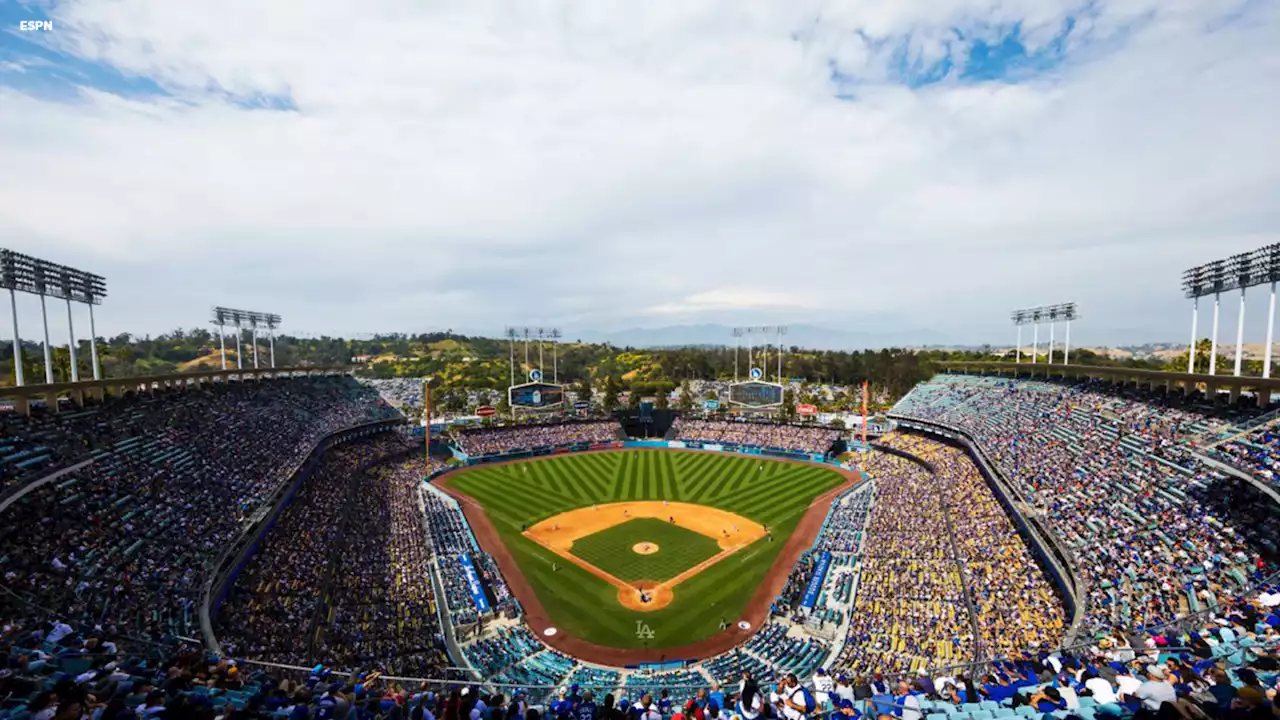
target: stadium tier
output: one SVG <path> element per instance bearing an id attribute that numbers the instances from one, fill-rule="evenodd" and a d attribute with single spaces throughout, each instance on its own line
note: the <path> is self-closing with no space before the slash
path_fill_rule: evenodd
<path id="1" fill-rule="evenodd" d="M 1132 716 L 1257 720 L 1268 717 L 1279 665 L 1280 595 L 1275 588 L 1277 513 L 1269 494 L 1276 442 L 1269 427 L 1191 407 L 1122 396 L 1108 387 L 941 375 L 914 388 L 893 410 L 904 425 L 863 451 L 834 457 L 846 433 L 817 426 L 679 418 L 664 441 L 630 441 L 616 422 L 597 420 L 470 428 L 453 433 L 454 459 L 429 458 L 375 391 L 344 377 L 298 378 L 117 399 L 73 412 L 4 416 L 0 482 L 0 612 L 0 718 L 426 718 L 496 720 L 540 712 L 565 720 L 626 720 L 896 716 L 911 720 Z M 1056 565 L 1035 526 L 1068 549 L 1067 566 Z"/>

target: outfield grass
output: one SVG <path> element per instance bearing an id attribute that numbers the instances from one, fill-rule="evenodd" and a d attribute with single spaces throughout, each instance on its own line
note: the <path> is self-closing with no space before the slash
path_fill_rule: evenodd
<path id="1" fill-rule="evenodd" d="M 655 518 L 636 518 L 574 541 L 570 552 L 622 580 L 631 582 L 640 580 L 665 581 L 715 555 L 721 550 L 714 539 Z M 653 542 L 660 548 L 657 552 L 646 555 L 637 554 L 632 547 L 640 542 Z"/>
<path id="2" fill-rule="evenodd" d="M 625 648 L 672 647 L 694 642 L 719 632 L 720 620 L 735 621 L 761 582 L 814 497 L 842 483 L 841 475 L 822 466 L 712 453 L 653 450 L 562 455 L 469 470 L 450 479 L 450 485 L 480 501 L 555 624 L 573 635 L 601 645 Z M 611 585 L 521 535 L 522 528 L 567 510 L 598 504 L 633 500 L 670 500 L 711 506 L 734 512 L 769 527 L 774 541 L 762 539 L 675 587 L 674 603 L 660 610 L 642 613 L 625 609 L 617 603 L 617 590 Z M 656 635 L 646 643 L 635 635 L 637 619 L 649 625 Z"/>

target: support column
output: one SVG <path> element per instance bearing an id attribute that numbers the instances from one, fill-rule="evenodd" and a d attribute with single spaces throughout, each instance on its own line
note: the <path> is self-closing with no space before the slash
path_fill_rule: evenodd
<path id="1" fill-rule="evenodd" d="M 236 324 L 236 341 L 237 369 L 243 369 L 243 360 L 241 339 L 242 331 L 240 326 Z"/>
<path id="2" fill-rule="evenodd" d="M 220 324 L 218 326 L 219 331 L 220 343 L 221 367 L 222 371 L 227 369 L 225 334 L 224 325 Z"/>
<path id="3" fill-rule="evenodd" d="M 1276 282 L 1271 282 L 1269 306 L 1264 362 L 1263 377 L 1270 378 L 1272 358 L 1273 330 L 1274 324 L 1276 293 Z"/>
<path id="4" fill-rule="evenodd" d="M 1246 288 L 1240 288 L 1240 301 L 1236 343 L 1236 351 L 1234 361 L 1234 376 L 1239 377 L 1242 373 L 1242 363 L 1244 320 L 1246 305 Z M 1236 393 L 1238 397 L 1238 389 Z"/>
<path id="5" fill-rule="evenodd" d="M 1022 326 L 1018 324 L 1017 329 L 1017 343 L 1016 345 L 1017 351 L 1015 363 L 1020 363 L 1021 356 L 1022 330 Z"/>
<path id="6" fill-rule="evenodd" d="M 1048 353 L 1047 361 L 1049 365 L 1052 365 L 1053 360 L 1054 341 L 1055 329 L 1056 323 L 1051 321 L 1050 326 L 1050 333 Z"/>
<path id="7" fill-rule="evenodd" d="M 1197 340 L 1198 299 L 1198 297 L 1193 299 L 1193 311 L 1191 331 L 1191 341 L 1189 353 L 1188 374 L 1193 374 L 1195 371 L 1195 360 Z"/>
<path id="8" fill-rule="evenodd" d="M 73 317 L 71 301 L 66 299 L 68 319 L 69 341 L 69 352 L 71 375 L 71 382 L 79 382 L 79 374 L 77 357 L 76 342 L 74 332 Z"/>
<path id="9" fill-rule="evenodd" d="M 270 367 L 274 369 L 276 366 L 274 355 L 274 328 L 269 328 Z"/>
<path id="10" fill-rule="evenodd" d="M 1032 364 L 1036 364 L 1038 361 L 1038 336 L 1039 324 L 1035 322 L 1033 336 L 1033 347 Z"/>
<path id="11" fill-rule="evenodd" d="M 101 379 L 101 371 L 96 344 L 96 327 L 93 309 L 93 302 L 88 303 L 91 334 L 90 343 L 93 377 L 95 381 Z"/>
<path id="12" fill-rule="evenodd" d="M 1213 315 L 1211 346 L 1211 352 L 1209 366 L 1209 374 L 1212 375 L 1216 374 L 1216 366 L 1217 344 L 1220 303 L 1220 293 L 1215 293 Z"/>
<path id="13" fill-rule="evenodd" d="M 1070 335 L 1071 321 L 1067 319 L 1066 323 L 1064 345 L 1064 357 L 1063 364 L 1065 365 L 1069 364 Z"/>
<path id="14" fill-rule="evenodd" d="M 42 294 L 40 298 L 42 315 L 44 350 L 46 384 L 54 384 L 51 345 L 49 339 L 46 302 L 46 297 Z"/>
<path id="15" fill-rule="evenodd" d="M 13 332 L 13 353 L 15 369 L 14 377 L 16 386 L 20 387 L 24 385 L 24 380 L 22 362 L 22 357 L 18 318 L 16 308 L 16 290 L 10 289 Z"/>
<path id="16" fill-rule="evenodd" d="M 258 338 L 256 324 L 251 329 L 251 334 L 253 350 L 253 363 L 254 369 L 259 369 L 258 346 Z"/>

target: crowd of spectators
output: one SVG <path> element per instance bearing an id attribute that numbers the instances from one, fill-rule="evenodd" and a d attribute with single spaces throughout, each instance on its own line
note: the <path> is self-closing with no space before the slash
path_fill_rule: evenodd
<path id="1" fill-rule="evenodd" d="M 882 444 L 910 453 L 933 466 L 936 490 L 944 504 L 966 587 L 976 614 L 980 655 L 984 657 L 1004 657 L 1030 649 L 1057 648 L 1064 638 L 1067 617 L 1064 605 L 974 462 L 961 450 L 918 435 L 892 433 L 880 439 Z"/>
<path id="2" fill-rule="evenodd" d="M 1275 538 L 1280 536 L 1274 504 L 1249 483 L 1207 467 L 1192 454 L 1189 440 L 1204 433 L 1186 431 L 1211 426 L 1214 420 L 1185 408 L 1172 408 L 1108 394 L 1101 387 L 943 375 L 916 388 L 894 408 L 902 414 L 949 423 L 968 432 L 1075 556 L 1078 574 L 1089 592 L 1085 630 L 1100 631 L 1116 626 L 1149 628 L 1217 604 L 1221 597 L 1251 585 L 1275 570 Z"/>
<path id="3" fill-rule="evenodd" d="M 875 496 L 875 482 L 871 481 L 862 484 L 845 494 L 833 504 L 824 528 L 815 541 L 814 550 L 819 551 L 829 551 L 835 553 L 857 553 L 861 547 L 867 522 Z"/>
<path id="4" fill-rule="evenodd" d="M 439 572 L 445 591 L 446 607 L 455 626 L 475 623 L 479 618 L 460 559 L 464 555 L 470 559 L 482 582 L 492 590 L 495 602 L 494 611 L 500 613 L 514 610 L 516 602 L 497 568 L 496 562 L 479 547 L 461 510 L 456 501 L 433 487 L 424 485 L 421 490 L 429 541 L 435 555 Z"/>
<path id="5" fill-rule="evenodd" d="M 956 720 L 989 720 L 994 717 L 1113 718 L 1219 720 L 1274 720 L 1279 663 L 1277 656 L 1280 594 L 1268 587 L 1263 592 L 1228 600 L 1216 615 L 1180 634 L 1153 634 L 1139 647 L 1116 647 L 1108 636 L 1074 653 L 1019 655 L 963 673 L 920 673 L 904 678 L 873 674 L 851 676 L 761 666 L 753 657 L 773 645 L 792 647 L 791 657 L 804 658 L 803 644 L 774 625 L 766 627 L 732 665 L 715 674 L 725 685 L 717 685 L 695 670 L 654 673 L 631 671 L 625 681 L 615 673 L 573 667 L 571 658 L 530 645 L 512 677 L 540 679 L 566 676 L 574 680 L 552 693 L 466 687 L 450 682 L 403 684 L 370 667 L 350 675 L 319 666 L 309 671 L 280 671 L 179 646 L 151 648 L 146 652 L 105 630 L 78 632 L 66 624 L 14 617 L 0 631 L 0 718 L 127 720 L 192 720 L 345 719 L 539 720 L 548 717 L 582 720 L 729 720 L 779 720 L 860 718 L 919 720 L 929 714 Z M 815 699 L 814 711 L 804 712 L 805 696 Z"/>
<path id="6" fill-rule="evenodd" d="M 1210 456 L 1253 474 L 1280 490 L 1280 434 L 1274 426 L 1268 426 L 1234 438 L 1215 447 Z"/>
<path id="7" fill-rule="evenodd" d="M 842 434 L 840 430 L 819 426 L 807 426 L 762 422 L 718 420 L 701 420 L 682 417 L 676 420 L 672 427 L 674 437 L 680 440 L 770 448 L 814 454 L 826 454 Z"/>
<path id="8" fill-rule="evenodd" d="M 555 422 L 470 428 L 455 431 L 455 437 L 462 450 L 469 456 L 476 457 L 510 452 L 575 444 L 612 442 L 620 439 L 621 428 L 616 421 L 588 421 L 584 422 Z"/>
<path id="9" fill-rule="evenodd" d="M 932 474 L 920 463 L 880 451 L 869 454 L 865 471 L 876 483 L 876 498 L 870 512 L 859 570 L 860 579 L 845 646 L 836 666 L 860 673 L 897 673 L 947 665 L 974 658 L 974 623 L 966 605 L 963 579 L 954 552 L 954 541 L 949 527 L 947 510 Z"/>
<path id="10" fill-rule="evenodd" d="M 223 384 L 122 399 L 84 410 L 70 420 L 38 416 L 29 427 L 86 434 L 59 441 L 43 440 L 49 447 L 78 448 L 64 453 L 45 472 L 88 462 L 49 483 L 14 489 L 24 493 L 0 514 L 0 579 L 8 591 L 0 599 L 58 610 L 66 620 L 116 624 L 141 637 L 195 633 L 195 605 L 206 564 L 243 531 L 246 521 L 291 474 L 319 439 L 335 429 L 394 414 L 348 378 L 317 377 Z M 21 427 L 28 421 L 15 416 L 6 418 L 7 428 Z"/>
<path id="11" fill-rule="evenodd" d="M 216 631 L 226 650 L 241 657 L 297 664 L 310 660 L 320 615 L 327 611 L 331 584 L 341 587 L 345 576 L 364 567 L 362 557 L 344 565 L 341 573 L 336 566 L 348 537 L 363 530 L 350 521 L 363 505 L 364 470 L 383 455 L 404 449 L 399 435 L 389 432 L 355 441 L 329 450 L 301 485 L 235 581 L 218 614 Z"/>
<path id="12" fill-rule="evenodd" d="M 334 566 L 328 618 L 323 624 L 317 658 L 337 667 L 376 666 L 396 675 L 431 676 L 448 665 L 430 577 L 431 548 L 423 528 L 419 492 L 430 465 L 415 448 L 409 454 L 379 463 L 358 479 L 338 557 L 342 561 Z"/>

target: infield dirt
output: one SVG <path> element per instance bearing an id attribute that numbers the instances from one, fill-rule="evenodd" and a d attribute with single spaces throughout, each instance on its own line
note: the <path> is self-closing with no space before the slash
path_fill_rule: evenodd
<path id="1" fill-rule="evenodd" d="M 679 502 L 655 501 L 631 501 L 598 505 L 570 510 L 539 522 L 524 532 L 525 536 L 615 586 L 618 590 L 618 603 L 629 609 L 642 612 L 656 611 L 669 605 L 675 597 L 674 589 L 681 583 L 769 534 L 762 525 L 737 514 L 713 507 Z M 638 518 L 651 518 L 665 521 L 715 540 L 720 548 L 720 552 L 673 577 L 659 582 L 647 581 L 628 583 L 570 552 L 574 541 Z"/>

